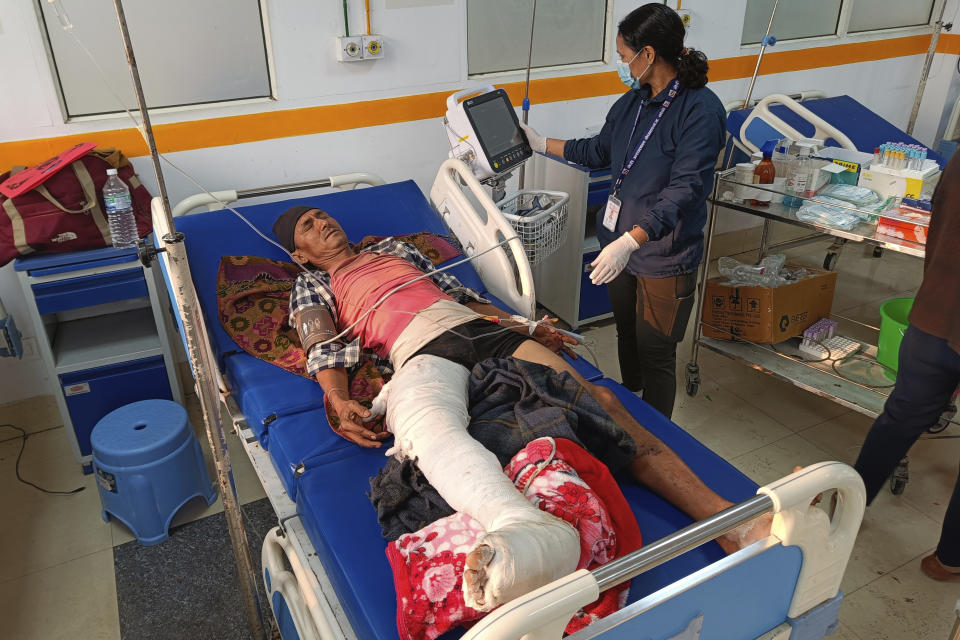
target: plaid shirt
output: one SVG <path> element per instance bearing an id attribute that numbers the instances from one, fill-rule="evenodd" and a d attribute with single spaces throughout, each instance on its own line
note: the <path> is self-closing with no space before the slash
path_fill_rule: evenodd
<path id="1" fill-rule="evenodd" d="M 389 237 L 363 251 L 400 257 L 406 260 L 425 273 L 448 295 L 457 302 L 463 304 L 473 301 L 484 303 L 490 302 L 471 289 L 466 287 L 452 274 L 436 270 L 432 262 L 412 245 Z M 319 371 L 332 368 L 352 368 L 359 364 L 363 356 L 367 356 L 380 368 L 389 368 L 389 363 L 370 350 L 364 349 L 358 337 L 349 343 L 340 340 L 312 347 L 308 353 L 307 372 L 314 378 Z M 312 306 L 323 306 L 336 321 L 337 305 L 328 273 L 320 270 L 314 270 L 312 278 L 303 273 L 299 275 L 291 292 L 289 313 L 292 318 L 305 308 Z"/>

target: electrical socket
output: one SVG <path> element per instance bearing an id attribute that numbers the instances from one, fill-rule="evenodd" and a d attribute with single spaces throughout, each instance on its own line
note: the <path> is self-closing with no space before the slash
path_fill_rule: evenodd
<path id="1" fill-rule="evenodd" d="M 359 61 L 364 59 L 364 55 L 363 38 L 356 36 L 337 37 L 337 60 L 341 62 L 346 62 Z"/>
<path id="2" fill-rule="evenodd" d="M 378 35 L 364 35 L 362 39 L 363 55 L 364 59 L 379 59 L 383 57 L 383 38 Z"/>
<path id="3" fill-rule="evenodd" d="M 22 360 L 32 360 L 38 358 L 39 354 L 38 352 L 37 339 L 34 337 L 24 337 L 22 340 Z"/>

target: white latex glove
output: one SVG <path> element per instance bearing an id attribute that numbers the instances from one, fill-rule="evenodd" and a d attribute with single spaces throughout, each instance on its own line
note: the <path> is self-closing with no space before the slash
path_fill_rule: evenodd
<path id="1" fill-rule="evenodd" d="M 535 152 L 546 153 L 546 138 L 527 125 L 520 121 L 519 125 L 526 135 L 528 141 L 532 150 Z"/>
<path id="2" fill-rule="evenodd" d="M 604 248 L 591 264 L 593 270 L 590 275 L 591 282 L 596 285 L 601 285 L 609 282 L 619 275 L 626 266 L 631 254 L 640 247 L 639 243 L 631 236 L 629 232 L 625 232 L 622 236 Z"/>

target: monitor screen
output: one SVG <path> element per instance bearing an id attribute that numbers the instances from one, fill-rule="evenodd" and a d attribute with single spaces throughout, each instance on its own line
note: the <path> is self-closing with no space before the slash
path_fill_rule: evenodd
<path id="1" fill-rule="evenodd" d="M 524 143 L 523 137 L 512 109 L 504 99 L 498 98 L 471 105 L 470 114 L 474 129 L 489 157 L 497 156 Z"/>

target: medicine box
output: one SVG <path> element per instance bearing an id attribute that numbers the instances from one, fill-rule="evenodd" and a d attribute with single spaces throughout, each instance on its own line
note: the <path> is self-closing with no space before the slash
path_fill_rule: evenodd
<path id="1" fill-rule="evenodd" d="M 733 286 L 723 283 L 725 278 L 713 278 L 707 282 L 702 316 L 703 336 L 729 340 L 737 338 L 760 344 L 778 343 L 800 334 L 818 320 L 829 315 L 836 285 L 837 273 L 816 268 L 806 267 L 814 275 L 793 283 L 774 288 L 758 286 Z"/>
<path id="2" fill-rule="evenodd" d="M 928 165 L 921 171 L 901 169 L 893 169 L 880 165 L 871 167 L 867 170 L 861 171 L 859 182 L 859 186 L 872 189 L 885 198 L 892 196 L 898 198 L 929 198 L 932 194 L 941 174 L 939 167 L 935 161 L 929 161 Z"/>
<path id="3" fill-rule="evenodd" d="M 903 209 L 885 215 L 879 219 L 877 230 L 878 234 L 890 236 L 914 242 L 925 245 L 927 241 L 930 218 L 929 214 Z"/>

